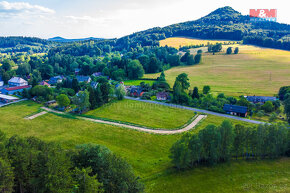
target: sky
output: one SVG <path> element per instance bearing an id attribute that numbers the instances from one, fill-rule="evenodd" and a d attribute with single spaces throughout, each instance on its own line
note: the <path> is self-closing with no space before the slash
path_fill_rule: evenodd
<path id="1" fill-rule="evenodd" d="M 249 9 L 277 9 L 277 22 L 290 24 L 289 11 L 289 5 L 287 0 L 277 0 L 273 1 L 265 0 L 19 0 L 21 1 L 10 0 L 0 1 L 0 36 L 30 36 L 44 38 L 49 38 L 59 36 L 66 38 L 84 38 L 88 37 L 105 38 L 117 38 L 154 27 L 162 27 L 176 23 L 194 20 L 206 15 L 218 8 L 225 6 L 230 6 L 245 15 L 249 15 Z"/>

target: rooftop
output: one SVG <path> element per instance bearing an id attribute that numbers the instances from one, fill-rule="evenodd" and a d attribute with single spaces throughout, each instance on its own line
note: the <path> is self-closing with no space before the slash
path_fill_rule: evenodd
<path id="1" fill-rule="evenodd" d="M 7 95 L 0 94 L 0 98 L 8 100 L 15 100 L 19 99 L 19 98 Z"/>

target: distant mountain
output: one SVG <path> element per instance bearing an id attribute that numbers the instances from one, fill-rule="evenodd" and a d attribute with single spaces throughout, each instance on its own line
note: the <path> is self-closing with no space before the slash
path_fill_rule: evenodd
<path id="1" fill-rule="evenodd" d="M 290 25 L 267 21 L 261 22 L 251 22 L 249 15 L 243 15 L 229 6 L 219 8 L 207 15 L 194 21 L 190 21 L 171 25 L 162 28 L 158 27 L 135 33 L 117 40 L 117 47 L 126 47 L 137 47 L 138 45 L 147 46 L 158 46 L 160 40 L 172 37 L 184 36 L 196 38 L 211 39 L 243 40 L 246 43 L 262 46 L 290 50 Z"/>
<path id="2" fill-rule="evenodd" d="M 91 37 L 87 38 L 75 39 L 66 39 L 62 37 L 55 37 L 53 38 L 49 38 L 48 41 L 59 42 L 64 42 L 62 43 L 68 42 L 72 42 L 85 41 L 92 40 L 94 41 L 103 40 L 103 38 L 97 38 Z"/>

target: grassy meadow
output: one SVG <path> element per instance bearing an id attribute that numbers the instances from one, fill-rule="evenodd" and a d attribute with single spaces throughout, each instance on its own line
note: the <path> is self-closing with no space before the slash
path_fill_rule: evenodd
<path id="1" fill-rule="evenodd" d="M 235 41 L 221 40 L 208 40 L 192 38 L 180 37 L 171 37 L 173 38 L 168 38 L 160 41 L 160 46 L 162 47 L 166 46 L 173 47 L 178 49 L 179 47 L 188 46 L 200 45 L 202 44 L 207 45 L 208 43 L 212 44 L 221 43 L 227 43 L 232 42 L 230 43 L 235 43 Z"/>
<path id="2" fill-rule="evenodd" d="M 113 102 L 91 111 L 88 112 L 84 115 L 89 115 L 90 117 L 101 118 L 105 118 L 120 121 L 127 122 L 140 125 L 154 128 L 158 128 L 173 129 L 181 127 L 187 123 L 191 118 L 195 116 L 194 112 L 188 110 L 180 109 L 158 105 L 156 104 L 146 103 L 138 101 L 126 100 L 121 101 Z"/>
<path id="3" fill-rule="evenodd" d="M 224 93 L 229 96 L 252 95 L 272 96 L 278 92 L 279 88 L 290 84 L 290 52 L 281 50 L 261 48 L 260 47 L 244 45 L 233 45 L 233 47 L 239 46 L 240 50 L 240 53 L 236 55 L 225 55 L 225 49 L 229 46 L 223 46 L 223 52 L 213 55 L 208 53 L 204 53 L 202 59 L 202 63 L 194 66 L 183 66 L 175 67 L 165 71 L 166 78 L 170 85 L 173 86 L 176 76 L 182 73 L 187 73 L 189 77 L 191 85 L 191 90 L 195 85 L 202 89 L 204 85 L 210 85 L 213 93 Z M 160 73 L 156 74 L 147 74 L 143 76 L 146 78 L 154 78 L 159 77 Z"/>
<path id="4" fill-rule="evenodd" d="M 55 141 L 61 144 L 66 148 L 71 148 L 78 144 L 93 143 L 104 145 L 128 161 L 133 167 L 136 174 L 140 176 L 146 187 L 146 192 L 234 192 L 290 192 L 290 160 L 285 158 L 269 161 L 255 161 L 250 162 L 240 161 L 234 161 L 230 164 L 219 165 L 212 167 L 201 167 L 185 172 L 178 172 L 173 169 L 168 156 L 170 148 L 175 141 L 179 139 L 182 135 L 160 135 L 150 134 L 113 126 L 95 123 L 82 120 L 66 118 L 49 113 L 32 120 L 25 120 L 24 117 L 39 111 L 40 105 L 29 101 L 23 102 L 0 108 L 0 130 L 4 131 L 8 136 L 16 135 L 25 136 L 34 136 L 46 141 Z M 196 132 L 209 123 L 218 124 L 222 122 L 224 118 L 212 116 L 208 116 L 196 129 L 190 132 Z M 124 105 L 122 100 L 120 105 L 122 108 L 114 109 L 118 112 L 127 111 L 132 107 L 132 112 L 139 107 L 128 105 Z M 103 116 L 109 118 L 113 118 L 108 109 L 105 106 Z M 152 117 L 148 116 L 143 116 L 144 121 L 152 122 Z M 160 109 L 159 114 L 169 114 L 166 107 L 167 111 Z M 244 124 L 244 123 L 236 121 L 234 123 Z M 179 112 L 183 114 L 186 112 Z"/>

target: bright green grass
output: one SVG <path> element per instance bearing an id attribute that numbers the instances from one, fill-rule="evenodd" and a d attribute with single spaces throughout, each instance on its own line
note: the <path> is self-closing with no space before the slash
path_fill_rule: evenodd
<path id="1" fill-rule="evenodd" d="M 141 82 L 143 82 L 152 86 L 155 81 L 156 80 L 126 80 L 128 81 L 124 81 L 124 85 L 131 86 L 135 85 L 136 86 L 140 85 Z"/>
<path id="2" fill-rule="evenodd" d="M 137 101 L 129 100 L 121 100 L 123 101 L 114 102 L 94 110 L 90 111 L 85 115 L 87 115 L 98 118 L 98 117 L 132 123 L 149 127 L 156 128 L 160 128 L 173 129 L 181 127 L 187 123 L 191 118 L 195 116 L 194 112 L 188 110 L 180 109 L 154 104 Z"/>
<path id="3" fill-rule="evenodd" d="M 175 141 L 179 139 L 182 135 L 157 135 L 145 133 L 127 129 L 80 120 L 65 118 L 48 113 L 33 120 L 28 120 L 22 119 L 28 115 L 38 111 L 40 105 L 27 101 L 0 108 L 0 129 L 11 136 L 16 134 L 22 136 L 34 136 L 47 141 L 55 141 L 60 143 L 66 148 L 71 148 L 78 144 L 89 143 L 94 143 L 104 145 L 127 160 L 133 167 L 136 174 L 140 176 L 146 187 L 147 192 L 196 192 L 194 191 L 209 192 L 215 190 L 215 192 L 239 192 L 240 188 L 246 185 L 256 187 L 258 179 L 261 179 L 260 183 L 266 185 L 271 183 L 277 186 L 274 190 L 279 190 L 284 186 L 287 193 L 290 189 L 289 160 L 285 160 L 282 165 L 282 161 L 260 161 L 256 163 L 250 162 L 233 163 L 228 166 L 219 166 L 216 168 L 200 168 L 182 173 L 176 173 L 172 166 L 168 157 L 170 148 Z M 221 123 L 223 118 L 212 116 L 208 116 L 195 130 L 200 130 L 208 123 Z M 253 192 L 265 192 L 263 188 Z M 235 122 L 243 124 L 243 122 Z"/>
<path id="4" fill-rule="evenodd" d="M 222 92 L 229 96 L 252 95 L 272 96 L 278 92 L 279 88 L 290 84 L 290 51 L 285 51 L 273 49 L 267 49 L 251 46 L 239 45 L 240 49 L 240 53 L 236 55 L 224 55 L 225 51 L 216 55 L 208 54 L 207 53 L 203 54 L 202 64 L 191 66 L 185 66 L 175 67 L 165 71 L 166 79 L 171 86 L 173 86 L 175 80 L 178 75 L 182 73 L 187 73 L 190 80 L 191 90 L 194 86 L 198 86 L 201 91 L 204 85 L 210 85 L 213 93 L 218 93 Z M 160 74 L 146 74 L 144 78 L 157 78 Z M 227 46 L 223 46 L 225 50 Z"/>
<path id="5" fill-rule="evenodd" d="M 200 167 L 184 172 L 178 172 L 171 170 L 159 176 L 152 176 L 152 178 L 145 181 L 148 192 L 184 193 L 192 192 L 199 193 L 207 192 L 208 193 L 247 193 L 249 192 L 254 193 L 258 192 L 269 193 L 277 192 L 284 193 L 290 192 L 290 158 L 283 158 L 275 161 L 270 160 L 262 161 L 233 161 L 230 163 L 226 163 L 211 167 Z"/>

